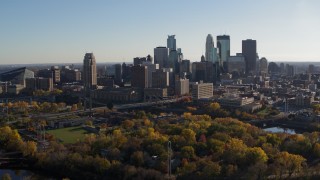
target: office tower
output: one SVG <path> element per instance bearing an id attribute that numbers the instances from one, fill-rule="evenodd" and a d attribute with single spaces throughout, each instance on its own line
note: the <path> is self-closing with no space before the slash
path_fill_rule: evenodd
<path id="1" fill-rule="evenodd" d="M 281 74 L 285 74 L 285 67 L 284 63 L 280 63 L 280 72 Z"/>
<path id="2" fill-rule="evenodd" d="M 173 68 L 163 68 L 162 71 L 164 72 L 168 72 L 169 74 L 169 86 L 173 88 L 174 88 L 175 79 L 175 75 L 173 71 Z"/>
<path id="3" fill-rule="evenodd" d="M 243 75 L 245 73 L 246 65 L 244 55 L 243 57 L 241 53 L 237 53 L 236 56 L 230 56 L 227 61 L 228 71 L 228 73 L 232 74 Z"/>
<path id="4" fill-rule="evenodd" d="M 286 68 L 287 76 L 289 76 L 293 77 L 295 74 L 295 67 L 292 65 L 286 64 Z"/>
<path id="5" fill-rule="evenodd" d="M 178 55 L 178 62 L 180 63 L 183 59 L 183 54 L 181 48 L 179 48 L 177 49 Z"/>
<path id="6" fill-rule="evenodd" d="M 189 94 L 189 79 L 184 78 L 180 78 L 176 80 L 175 83 L 175 95 L 184 95 Z"/>
<path id="7" fill-rule="evenodd" d="M 169 57 L 169 61 L 168 61 L 169 63 L 168 67 L 171 68 L 173 68 L 173 70 L 175 74 L 179 74 L 179 55 L 177 50 L 170 50 Z"/>
<path id="8" fill-rule="evenodd" d="M 172 50 L 176 50 L 176 42 L 175 35 L 168 35 L 167 42 L 167 48 L 170 50 L 168 51 Z"/>
<path id="9" fill-rule="evenodd" d="M 228 58 L 230 55 L 230 36 L 226 35 L 219 35 L 221 36 L 217 36 L 217 47 L 219 52 L 218 53 L 219 58 L 221 62 L 221 65 L 224 71 L 226 72 L 227 70 L 227 62 Z"/>
<path id="10" fill-rule="evenodd" d="M 169 87 L 170 83 L 169 85 L 169 72 L 167 71 L 165 71 L 162 69 L 158 70 L 157 71 L 152 73 L 152 88 L 164 88 Z"/>
<path id="11" fill-rule="evenodd" d="M 27 78 L 26 81 L 26 89 L 29 90 L 33 91 L 35 90 L 39 90 L 52 91 L 53 89 L 53 80 L 52 78 L 48 78 L 38 77 L 36 78 Z"/>
<path id="12" fill-rule="evenodd" d="M 259 71 L 260 75 L 267 75 L 268 73 L 268 60 L 264 57 L 260 59 L 259 62 Z"/>
<path id="13" fill-rule="evenodd" d="M 147 57 L 147 62 L 152 63 L 153 63 L 153 57 L 149 54 Z"/>
<path id="14" fill-rule="evenodd" d="M 245 58 L 246 64 L 246 74 L 250 74 L 254 75 L 256 72 L 256 65 L 257 49 L 256 40 L 248 39 L 242 41 L 242 54 Z"/>
<path id="15" fill-rule="evenodd" d="M 123 74 L 122 69 L 122 65 L 120 64 L 116 64 L 114 65 L 115 67 L 115 75 L 114 79 L 116 84 L 118 84 L 118 85 L 122 83 L 122 72 Z"/>
<path id="16" fill-rule="evenodd" d="M 268 66 L 268 72 L 273 74 L 281 72 L 280 71 L 280 67 L 274 62 L 270 62 Z"/>
<path id="17" fill-rule="evenodd" d="M 192 63 L 192 79 L 194 82 L 198 81 L 209 82 L 213 82 L 215 80 L 214 76 L 215 71 L 214 70 L 214 65 L 213 63 L 208 61 L 203 61 L 205 62 L 196 62 Z"/>
<path id="18" fill-rule="evenodd" d="M 153 77 L 152 73 L 157 71 L 159 68 L 159 64 L 152 64 L 148 62 L 143 63 L 142 65 L 147 67 L 148 75 L 148 87 L 152 87 L 152 77 Z"/>
<path id="19" fill-rule="evenodd" d="M 51 69 L 42 69 L 38 71 L 37 76 L 40 77 L 49 78 L 53 78 L 53 82 L 55 83 L 59 83 L 61 79 L 61 74 L 60 70 L 58 66 L 52 66 Z"/>
<path id="20" fill-rule="evenodd" d="M 206 46 L 205 59 L 210 62 L 213 62 L 214 50 L 214 45 L 213 38 L 211 34 L 208 34 L 206 40 Z M 201 60 L 202 62 L 202 57 Z"/>
<path id="21" fill-rule="evenodd" d="M 97 84 L 97 80 L 96 65 L 96 61 L 95 57 L 93 53 L 86 53 L 84 57 L 83 66 L 83 79 L 85 88 L 93 89 Z"/>
<path id="22" fill-rule="evenodd" d="M 179 72 L 180 76 L 181 77 L 185 76 L 189 79 L 190 79 L 191 73 L 191 71 L 190 60 L 182 60 L 180 63 L 180 69 L 179 67 L 180 74 Z"/>
<path id="23" fill-rule="evenodd" d="M 137 65 L 135 66 L 133 66 L 131 70 L 132 72 L 131 86 L 133 87 L 146 88 L 148 87 L 148 68 L 147 66 Z"/>
<path id="24" fill-rule="evenodd" d="M 134 66 L 139 65 L 141 65 L 143 62 L 147 62 L 147 58 L 145 57 L 135 57 L 133 60 L 133 64 Z"/>
<path id="25" fill-rule="evenodd" d="M 309 64 L 308 69 L 308 73 L 312 73 L 310 74 L 315 73 L 315 66 L 313 64 Z"/>
<path id="26" fill-rule="evenodd" d="M 159 67 L 160 69 L 164 67 L 168 67 L 168 52 L 169 54 L 168 48 L 164 47 L 156 47 L 158 48 L 154 48 L 154 62 L 155 64 L 159 64 Z"/>

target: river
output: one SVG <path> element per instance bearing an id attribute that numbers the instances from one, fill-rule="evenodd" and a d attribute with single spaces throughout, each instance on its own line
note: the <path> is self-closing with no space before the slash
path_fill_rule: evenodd
<path id="1" fill-rule="evenodd" d="M 284 133 L 293 134 L 297 134 L 297 132 L 293 129 L 286 128 L 276 127 L 268 127 L 270 128 L 265 128 L 262 130 L 268 131 L 266 132 L 279 133 Z"/>

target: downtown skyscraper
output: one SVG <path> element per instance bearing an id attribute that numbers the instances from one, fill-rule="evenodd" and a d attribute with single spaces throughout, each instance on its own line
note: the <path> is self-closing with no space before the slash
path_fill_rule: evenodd
<path id="1" fill-rule="evenodd" d="M 244 56 L 246 64 L 246 74 L 252 74 L 252 75 L 256 73 L 256 69 L 257 53 L 257 47 L 256 40 L 248 39 L 242 41 L 242 55 Z"/>
<path id="2" fill-rule="evenodd" d="M 227 72 L 227 61 L 230 56 L 230 36 L 226 35 L 219 35 L 221 36 L 217 36 L 217 47 L 219 52 L 218 53 L 221 63 L 222 69 L 225 71 L 223 72 Z"/>
<path id="3" fill-rule="evenodd" d="M 83 64 L 83 75 L 84 87 L 89 89 L 93 89 L 97 84 L 97 74 L 96 65 L 96 61 L 95 57 L 93 53 L 86 53 L 84 57 Z"/>
<path id="4" fill-rule="evenodd" d="M 176 42 L 175 35 L 168 35 L 167 42 L 167 48 L 169 49 L 169 53 L 171 50 L 176 50 Z"/>

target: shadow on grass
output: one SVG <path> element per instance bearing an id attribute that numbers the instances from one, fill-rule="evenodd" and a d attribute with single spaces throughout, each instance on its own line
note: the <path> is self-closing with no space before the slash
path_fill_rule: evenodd
<path id="1" fill-rule="evenodd" d="M 68 131 L 71 132 L 83 131 L 82 134 L 89 134 L 88 130 L 87 132 L 83 127 L 79 127 L 71 129 Z"/>

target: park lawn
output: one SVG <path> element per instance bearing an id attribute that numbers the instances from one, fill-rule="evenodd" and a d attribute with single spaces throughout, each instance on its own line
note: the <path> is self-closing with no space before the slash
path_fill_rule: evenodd
<path id="1" fill-rule="evenodd" d="M 60 129 L 51 130 L 47 131 L 47 133 L 52 135 L 55 136 L 56 139 L 62 140 L 62 143 L 65 144 L 74 143 L 78 141 L 79 140 L 83 140 L 85 136 L 88 132 L 85 130 L 80 126 L 75 126 L 77 127 L 60 128 Z"/>

